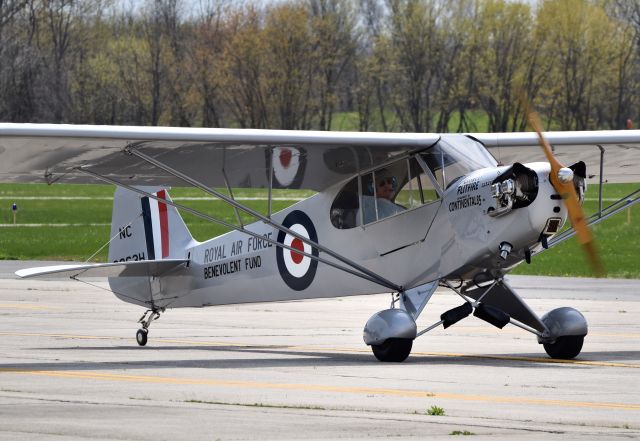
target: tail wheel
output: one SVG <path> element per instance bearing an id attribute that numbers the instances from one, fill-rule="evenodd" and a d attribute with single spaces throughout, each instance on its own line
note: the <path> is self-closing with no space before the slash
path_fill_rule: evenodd
<path id="1" fill-rule="evenodd" d="M 148 331 L 144 329 L 139 329 L 136 334 L 136 340 L 140 347 L 141 346 L 145 346 L 147 342 L 148 335 Z"/>
<path id="2" fill-rule="evenodd" d="M 544 349 L 550 357 L 558 359 L 573 359 L 579 354 L 582 348 L 584 340 L 584 336 L 565 336 L 561 337 L 558 337 L 554 343 L 544 343 Z"/>
<path id="3" fill-rule="evenodd" d="M 379 361 L 386 362 L 402 362 L 408 357 L 411 351 L 413 340 L 411 339 L 395 338 L 391 338 L 379 345 L 370 345 L 375 356 Z"/>

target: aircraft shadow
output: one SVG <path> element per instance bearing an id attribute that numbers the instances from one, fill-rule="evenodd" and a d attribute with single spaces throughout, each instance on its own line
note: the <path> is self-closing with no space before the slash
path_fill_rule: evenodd
<path id="1" fill-rule="evenodd" d="M 148 351 L 154 355 L 179 350 L 198 350 L 213 353 L 261 354 L 271 357 L 229 358 L 217 358 L 181 359 L 169 358 L 162 360 L 128 360 L 95 362 L 91 361 L 73 362 L 44 362 L 0 364 L 0 370 L 57 371 L 139 369 L 164 369 L 187 368 L 218 369 L 254 369 L 280 367 L 357 366 L 366 365 L 388 366 L 389 364 L 378 362 L 371 353 L 322 352 L 291 350 L 275 347 L 266 348 L 262 346 L 251 347 L 217 346 L 190 347 L 178 346 L 146 347 L 142 348 L 127 346 L 56 348 L 37 348 L 41 350 L 90 351 L 138 351 L 137 355 Z M 540 353 L 524 353 L 520 354 L 498 354 L 449 356 L 429 355 L 412 355 L 402 364 L 413 365 L 436 366 L 507 367 L 517 367 L 535 369 L 599 369 L 603 366 L 569 363 L 555 363 Z M 640 351 L 617 351 L 613 352 L 584 352 L 578 361 L 606 363 L 623 362 L 627 360 L 640 361 Z"/>

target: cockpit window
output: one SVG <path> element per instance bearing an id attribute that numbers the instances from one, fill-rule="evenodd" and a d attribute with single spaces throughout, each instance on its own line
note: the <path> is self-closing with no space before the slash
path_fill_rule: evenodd
<path id="1" fill-rule="evenodd" d="M 407 160 L 404 159 L 397 162 L 362 176 L 363 188 L 363 192 L 361 200 L 362 211 L 361 215 L 362 219 L 357 219 L 357 221 L 366 224 L 389 217 L 405 210 L 407 208 L 395 202 L 400 189 L 408 180 Z"/>
<path id="2" fill-rule="evenodd" d="M 472 171 L 488 167 L 495 167 L 497 162 L 484 146 L 474 139 L 461 135 L 444 135 L 437 144 L 420 154 L 423 159 L 444 190 L 461 177 Z"/>
<path id="3" fill-rule="evenodd" d="M 331 207 L 331 221 L 336 228 L 345 229 L 378 221 L 397 214 L 437 200 L 439 196 L 433 182 L 434 178 L 429 176 L 415 156 L 404 158 L 380 168 L 363 174 L 349 181 L 338 194 Z"/>
<path id="4" fill-rule="evenodd" d="M 359 190 L 358 183 L 359 177 L 356 177 L 347 183 L 339 193 L 331 206 L 330 217 L 332 224 L 339 229 L 347 229 L 355 227 L 357 224 L 356 217 L 359 212 Z"/>
<path id="5" fill-rule="evenodd" d="M 409 166 L 410 178 L 404 186 L 400 190 L 395 200 L 399 204 L 404 206 L 408 209 L 419 207 L 421 205 L 435 201 L 440 198 L 431 178 L 427 175 L 415 157 L 409 158 Z"/>

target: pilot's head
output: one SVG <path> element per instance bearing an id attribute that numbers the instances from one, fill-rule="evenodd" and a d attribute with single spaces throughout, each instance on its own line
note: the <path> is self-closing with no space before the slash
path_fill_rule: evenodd
<path id="1" fill-rule="evenodd" d="M 391 174 L 388 170 L 384 169 L 375 172 L 376 186 L 376 197 L 391 200 L 397 188 L 397 180 L 395 176 Z"/>

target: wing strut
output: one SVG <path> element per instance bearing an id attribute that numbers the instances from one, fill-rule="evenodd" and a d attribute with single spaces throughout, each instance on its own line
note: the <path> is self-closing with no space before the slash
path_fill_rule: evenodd
<path id="1" fill-rule="evenodd" d="M 353 261 L 291 230 L 256 211 L 251 209 L 219 192 L 149 156 L 131 147 L 127 147 L 124 152 L 133 155 L 159 168 L 191 185 L 223 200 L 232 206 L 240 210 L 283 232 L 290 235 L 315 248 L 331 256 L 362 273 L 367 275 L 381 285 L 392 289 L 399 292 L 404 291 L 402 287 L 386 279 Z"/>
<path id="2" fill-rule="evenodd" d="M 236 200 L 235 199 L 233 195 L 232 189 L 229 183 L 224 167 L 223 166 L 222 171 L 222 172 L 226 187 L 232 200 Z M 238 224 L 241 228 L 244 227 L 243 222 L 238 209 L 237 207 L 234 207 L 234 209 L 238 223 Z"/>
<path id="3" fill-rule="evenodd" d="M 396 291 L 402 292 L 402 288 L 371 272 L 365 273 L 358 272 L 354 270 L 294 248 L 265 237 L 259 234 L 215 218 L 188 207 L 182 205 L 166 199 L 162 199 L 153 194 L 140 189 L 98 174 L 85 168 L 80 167 L 76 169 L 82 173 L 89 175 L 104 182 L 121 187 L 184 211 L 209 221 L 246 234 L 264 241 L 271 244 L 291 251 L 356 276 Z M 315 246 L 314 241 L 309 244 Z"/>
<path id="4" fill-rule="evenodd" d="M 273 180 L 274 173 L 273 166 L 273 149 L 274 148 L 270 147 L 268 152 L 270 160 L 269 161 L 269 176 L 268 199 L 268 218 L 271 219 L 272 213 L 272 202 Z"/>

